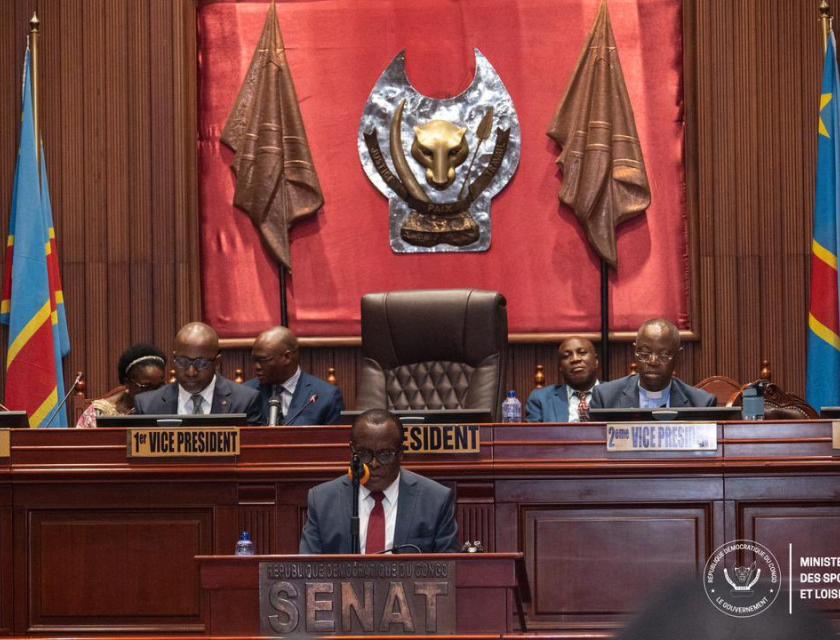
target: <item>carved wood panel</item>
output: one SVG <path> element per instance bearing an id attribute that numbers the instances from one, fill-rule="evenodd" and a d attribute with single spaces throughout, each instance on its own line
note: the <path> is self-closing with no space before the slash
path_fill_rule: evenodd
<path id="1" fill-rule="evenodd" d="M 52 633 L 84 628 L 95 620 L 96 630 L 159 632 L 203 632 L 204 626 L 202 622 L 197 567 L 192 559 L 194 555 L 211 553 L 211 514 L 209 510 L 183 508 L 176 510 L 34 510 L 29 512 L 30 532 L 27 548 L 29 581 L 31 597 L 28 630 Z"/>

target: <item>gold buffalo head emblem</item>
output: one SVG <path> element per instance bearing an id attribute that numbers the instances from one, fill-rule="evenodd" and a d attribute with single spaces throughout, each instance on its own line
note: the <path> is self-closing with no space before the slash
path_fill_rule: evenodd
<path id="1" fill-rule="evenodd" d="M 426 168 L 426 180 L 430 185 L 439 190 L 444 190 L 455 181 L 455 168 L 465 161 L 469 153 L 469 147 L 465 136 L 467 128 L 461 128 L 447 121 L 441 120 L 433 120 L 421 126 L 414 127 L 415 137 L 412 147 L 411 152 L 416 161 Z"/>

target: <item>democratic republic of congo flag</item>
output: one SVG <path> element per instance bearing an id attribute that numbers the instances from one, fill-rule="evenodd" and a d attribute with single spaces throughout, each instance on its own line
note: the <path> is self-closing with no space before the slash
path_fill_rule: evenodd
<path id="1" fill-rule="evenodd" d="M 838 296 L 838 215 L 840 211 L 838 176 L 840 164 L 840 83 L 838 76 L 835 39 L 833 33 L 829 37 L 825 60 L 820 103 L 816 192 L 813 232 L 808 347 L 807 402 L 817 409 L 824 406 L 840 406 L 840 304 Z"/>
<path id="2" fill-rule="evenodd" d="M 66 410 L 56 411 L 64 392 L 62 359 L 70 350 L 56 248 L 45 162 L 41 153 L 41 172 L 39 176 L 35 136 L 31 76 L 31 56 L 27 47 L 24 63 L 23 108 L 20 141 L 15 177 L 7 248 L 3 296 L 0 302 L 0 322 L 9 325 L 5 403 L 10 409 L 27 411 L 31 427 L 67 427 Z"/>

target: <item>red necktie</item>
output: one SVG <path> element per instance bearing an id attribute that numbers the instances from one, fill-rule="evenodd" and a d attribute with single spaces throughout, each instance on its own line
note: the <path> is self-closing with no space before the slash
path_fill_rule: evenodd
<path id="1" fill-rule="evenodd" d="M 576 391 L 575 394 L 578 395 L 579 399 L 578 413 L 579 421 L 583 422 L 587 422 L 589 419 L 589 404 L 588 402 L 589 392 L 586 391 L 582 392 Z"/>
<path id="2" fill-rule="evenodd" d="M 382 502 L 385 497 L 383 492 L 379 491 L 370 494 L 375 501 L 375 505 L 369 516 L 366 541 L 365 554 L 374 554 L 379 553 L 385 550 L 385 521 L 384 508 Z"/>

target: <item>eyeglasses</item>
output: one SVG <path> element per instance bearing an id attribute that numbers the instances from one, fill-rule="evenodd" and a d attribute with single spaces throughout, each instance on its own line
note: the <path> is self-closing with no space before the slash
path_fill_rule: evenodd
<path id="1" fill-rule="evenodd" d="M 641 362 L 645 363 L 649 363 L 656 359 L 664 364 L 668 364 L 676 357 L 676 353 L 665 352 L 655 353 L 647 351 L 637 351 L 634 352 L 635 358 Z"/>
<path id="2" fill-rule="evenodd" d="M 368 449 L 352 449 L 353 453 L 358 456 L 359 460 L 364 464 L 370 464 L 375 457 L 379 463 L 385 465 L 393 463 L 400 451 L 393 449 L 385 449 L 374 452 Z"/>
<path id="3" fill-rule="evenodd" d="M 176 366 L 182 369 L 189 369 L 190 367 L 194 367 L 198 370 L 205 370 L 215 365 L 215 358 L 211 359 L 203 358 L 195 358 L 193 359 L 182 356 L 174 356 L 174 362 Z"/>

